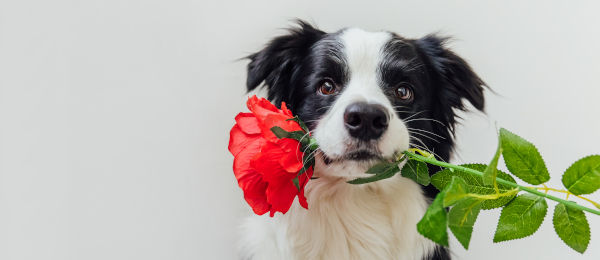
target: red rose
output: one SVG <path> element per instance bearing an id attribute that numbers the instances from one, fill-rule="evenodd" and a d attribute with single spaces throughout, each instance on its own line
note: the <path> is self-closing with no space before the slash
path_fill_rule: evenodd
<path id="1" fill-rule="evenodd" d="M 283 101 L 280 110 L 266 99 L 253 96 L 248 99 L 247 105 L 251 113 L 240 113 L 235 117 L 236 123 L 230 131 L 229 151 L 235 156 L 233 170 L 239 186 L 243 190 L 245 199 L 256 214 L 261 215 L 267 212 L 272 216 L 278 211 L 285 214 L 290 207 L 295 197 L 298 196 L 300 204 L 303 208 L 308 208 L 303 189 L 313 173 L 312 165 L 306 165 L 307 169 L 302 174 L 304 154 L 301 143 L 297 140 L 290 138 L 278 138 L 272 131 L 272 127 L 279 127 L 287 132 L 305 131 L 298 122 L 289 119 L 295 119 Z M 297 187 L 294 183 L 295 178 L 297 182 Z"/>

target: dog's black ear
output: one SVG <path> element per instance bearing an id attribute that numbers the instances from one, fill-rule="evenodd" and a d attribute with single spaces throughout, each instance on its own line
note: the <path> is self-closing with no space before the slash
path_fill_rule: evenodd
<path id="1" fill-rule="evenodd" d="M 302 20 L 298 20 L 298 27 L 290 28 L 288 34 L 274 38 L 264 49 L 247 57 L 251 60 L 247 67 L 248 74 L 247 79 L 247 89 L 250 91 L 256 88 L 264 81 L 268 89 L 268 98 L 278 103 L 290 94 L 290 82 L 301 61 L 306 55 L 312 45 L 322 37 L 325 33 L 319 30 Z"/>
<path id="2" fill-rule="evenodd" d="M 456 108 L 461 110 L 465 110 L 463 99 L 467 100 L 477 109 L 483 111 L 484 107 L 484 88 L 485 84 L 471 68 L 466 61 L 444 46 L 445 42 L 450 38 L 433 35 L 428 35 L 415 41 L 417 46 L 427 58 L 433 69 L 438 76 L 438 80 L 442 82 L 439 91 L 443 92 L 440 96 L 440 102 L 446 103 L 452 108 Z"/>

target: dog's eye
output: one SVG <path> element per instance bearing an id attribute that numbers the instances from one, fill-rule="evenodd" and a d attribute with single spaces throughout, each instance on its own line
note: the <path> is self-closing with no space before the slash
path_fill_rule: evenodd
<path id="1" fill-rule="evenodd" d="M 412 101 L 413 97 L 414 97 L 411 85 L 408 83 L 400 83 L 402 84 L 398 85 L 395 91 L 395 93 L 396 97 L 404 101 Z"/>
<path id="2" fill-rule="evenodd" d="M 335 83 L 330 79 L 324 79 L 321 83 L 321 84 L 318 90 L 318 93 L 322 95 L 331 95 L 336 93 L 337 92 L 337 88 Z"/>

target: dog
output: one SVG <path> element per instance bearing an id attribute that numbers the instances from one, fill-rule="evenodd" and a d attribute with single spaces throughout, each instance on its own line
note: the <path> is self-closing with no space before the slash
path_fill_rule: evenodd
<path id="1" fill-rule="evenodd" d="M 372 183 L 358 185 L 348 184 L 348 180 L 369 176 L 364 172 L 379 160 L 414 147 L 432 152 L 440 160 L 449 161 L 454 145 L 453 139 L 458 110 L 468 110 L 467 101 L 476 109 L 483 111 L 485 84 L 464 60 L 445 46 L 447 39 L 433 34 L 417 39 L 409 39 L 387 31 L 369 32 L 356 28 L 348 28 L 332 33 L 327 33 L 299 19 L 296 25 L 284 35 L 274 38 L 262 50 L 247 57 L 250 61 L 247 67 L 247 90 L 251 91 L 261 86 L 266 88 L 269 100 L 276 104 L 285 101 L 294 113 L 307 124 L 319 146 L 314 169 L 314 179 L 308 182 L 305 191 L 309 207 L 308 211 L 295 202 L 286 214 L 279 214 L 272 218 L 265 216 L 252 216 L 243 223 L 240 242 L 240 255 L 242 259 L 437 259 L 450 259 L 450 252 L 419 234 L 415 227 L 438 192 L 432 185 L 424 187 L 398 174 L 391 178 Z M 430 175 L 440 169 L 429 166 Z"/>

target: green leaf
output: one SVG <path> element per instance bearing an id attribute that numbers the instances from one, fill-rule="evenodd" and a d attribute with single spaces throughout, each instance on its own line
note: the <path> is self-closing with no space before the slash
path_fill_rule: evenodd
<path id="1" fill-rule="evenodd" d="M 499 141 L 496 153 L 495 154 L 489 165 L 488 165 L 483 173 L 483 183 L 486 185 L 496 185 L 497 167 L 498 161 L 501 154 L 503 150 L 501 145 L 501 141 Z"/>
<path id="2" fill-rule="evenodd" d="M 591 155 L 593 156 L 588 156 L 581 159 L 572 164 L 565 172 L 562 177 L 563 185 L 572 193 L 576 195 L 593 193 L 600 188 L 600 155 Z"/>
<path id="3" fill-rule="evenodd" d="M 384 172 L 390 168 L 398 165 L 398 162 L 388 162 L 384 161 L 376 164 L 367 170 L 366 173 L 375 174 L 382 173 Z"/>
<path id="4" fill-rule="evenodd" d="M 378 181 L 380 180 L 389 178 L 393 176 L 398 172 L 400 171 L 398 165 L 393 166 L 395 167 L 391 167 L 381 173 L 375 174 L 373 176 L 364 178 L 359 178 L 349 181 L 348 182 L 348 183 L 353 184 L 363 184 Z"/>
<path id="5" fill-rule="evenodd" d="M 439 190 L 443 190 L 450 182 L 453 176 L 457 176 L 462 178 L 466 182 L 469 192 L 483 195 L 492 194 L 496 194 L 493 185 L 484 185 L 482 177 L 458 170 L 445 169 L 438 172 L 431 177 L 431 183 Z M 482 209 L 491 209 L 500 207 L 512 200 L 515 196 L 507 196 L 492 200 L 486 200 L 482 202 Z M 466 164 L 461 166 L 484 172 L 487 166 L 483 164 Z M 497 171 L 497 177 L 513 183 L 516 183 L 514 179 L 509 175 L 501 171 Z M 513 189 L 513 187 L 498 183 L 498 188 L 501 193 L 506 192 Z"/>
<path id="6" fill-rule="evenodd" d="M 446 187 L 445 191 L 445 195 L 443 201 L 443 206 L 446 207 L 450 206 L 463 199 L 466 197 L 469 191 L 466 182 L 461 178 L 453 175 L 450 184 Z"/>
<path id="7" fill-rule="evenodd" d="M 448 246 L 447 221 L 447 211 L 443 206 L 443 202 L 444 192 L 440 192 L 433 201 L 427 210 L 425 214 L 421 220 L 417 224 L 417 228 L 418 232 L 427 238 L 441 245 Z"/>
<path id="8" fill-rule="evenodd" d="M 284 138 L 288 138 L 289 134 L 289 132 L 285 130 L 280 127 L 276 126 L 275 126 L 271 128 L 271 130 L 274 134 L 274 135 L 280 139 Z"/>
<path id="9" fill-rule="evenodd" d="M 304 144 L 308 144 L 309 142 L 308 134 L 302 131 L 293 131 L 289 132 L 280 127 L 276 126 L 275 126 L 271 128 L 271 130 L 274 134 L 274 135 L 280 139 L 284 138 L 288 138 L 296 140 L 301 142 Z"/>
<path id="10" fill-rule="evenodd" d="M 292 179 L 292 181 L 294 185 L 300 193 L 299 179 L 297 175 L 296 177 Z"/>
<path id="11" fill-rule="evenodd" d="M 560 203 L 556 205 L 554 212 L 553 221 L 555 230 L 559 237 L 571 248 L 580 253 L 584 253 L 588 246 L 590 239 L 590 230 L 588 222 L 583 211 L 566 206 L 565 204 Z"/>
<path id="12" fill-rule="evenodd" d="M 544 198 L 531 194 L 526 193 L 518 196 L 503 208 L 493 241 L 498 242 L 526 237 L 535 233 L 542 223 L 547 212 L 547 205 Z"/>
<path id="13" fill-rule="evenodd" d="M 404 177 L 409 178 L 418 183 L 424 186 L 430 185 L 430 178 L 428 168 L 426 163 L 414 160 L 409 160 L 402 169 L 401 174 Z"/>
<path id="14" fill-rule="evenodd" d="M 466 250 L 468 248 L 472 233 L 474 224 L 476 220 L 481 209 L 481 200 L 474 198 L 465 198 L 454 205 L 449 212 L 448 217 L 448 225 L 450 229 L 458 240 L 463 246 Z"/>
<path id="15" fill-rule="evenodd" d="M 540 154 L 537 149 L 533 144 L 503 128 L 500 131 L 501 146 L 503 150 L 503 156 L 507 167 L 511 173 L 529 184 L 536 185 L 547 182 L 550 178 L 547 168 Z"/>

